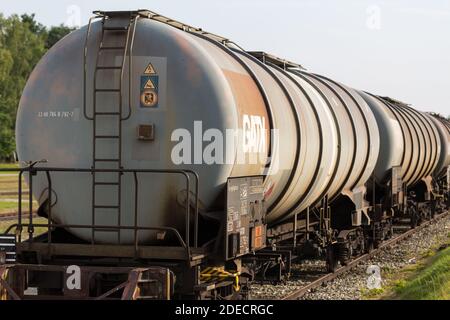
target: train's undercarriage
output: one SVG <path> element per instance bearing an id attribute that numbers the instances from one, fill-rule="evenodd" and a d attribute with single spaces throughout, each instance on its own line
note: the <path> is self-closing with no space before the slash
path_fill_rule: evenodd
<path id="1" fill-rule="evenodd" d="M 294 222 L 272 228 L 268 230 L 269 240 L 276 253 L 277 248 L 292 251 L 296 257 L 323 257 L 327 263 L 327 271 L 334 272 L 339 264 L 346 265 L 354 258 L 376 248 L 384 241 L 393 237 L 395 228 L 415 228 L 423 222 L 434 218 L 436 214 L 446 211 L 450 206 L 449 198 L 450 192 L 448 173 L 435 180 L 426 179 L 411 187 L 406 189 L 398 174 L 399 168 L 393 168 L 391 177 L 384 187 L 377 185 L 372 181 L 371 191 L 366 196 L 365 206 L 354 207 L 347 197 L 333 201 L 330 206 L 327 199 L 323 200 L 321 206 L 308 210 L 301 219 L 294 218 Z M 261 278 L 266 279 L 266 275 L 262 273 Z M 284 263 L 285 267 L 291 264 Z M 288 268 L 285 274 L 289 274 Z M 343 210 L 344 214 L 340 214 Z"/>
<path id="2" fill-rule="evenodd" d="M 346 265 L 354 258 L 376 248 L 385 240 L 393 236 L 395 227 L 413 228 L 449 208 L 449 178 L 445 175 L 428 184 L 426 180 L 406 190 L 394 167 L 390 180 L 381 187 L 372 181 L 362 201 L 354 201 L 349 194 L 329 202 L 326 196 L 319 205 L 294 216 L 292 220 L 276 226 L 268 227 L 265 220 L 263 177 L 232 178 L 228 180 L 226 198 L 226 210 L 222 222 L 199 219 L 197 228 L 216 228 L 217 237 L 209 240 L 199 238 L 195 242 L 191 235 L 190 242 L 198 245 L 186 245 L 187 239 L 182 242 L 184 246 L 111 245 L 86 243 L 71 235 L 60 226 L 48 225 L 49 232 L 33 238 L 34 228 L 44 226 L 21 222 L 21 215 L 15 229 L 0 237 L 0 295 L 4 299 L 174 299 L 178 298 L 201 299 L 246 299 L 248 295 L 248 283 L 252 281 L 279 282 L 290 276 L 291 262 L 309 257 L 326 259 L 328 272 L 334 272 L 339 265 Z M 20 235 L 25 228 L 31 237 L 21 242 Z"/>

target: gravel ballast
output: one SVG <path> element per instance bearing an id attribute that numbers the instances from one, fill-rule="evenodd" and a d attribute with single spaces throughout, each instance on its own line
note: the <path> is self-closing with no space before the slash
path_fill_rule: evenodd
<path id="1" fill-rule="evenodd" d="M 366 273 L 369 266 L 376 266 L 380 268 L 381 272 L 381 286 L 385 284 L 383 277 L 389 274 L 393 274 L 407 266 L 415 264 L 423 254 L 430 250 L 435 249 L 448 242 L 448 238 L 450 231 L 450 216 L 448 215 L 416 232 L 410 237 L 403 240 L 390 247 L 384 248 L 379 252 L 368 260 L 361 263 L 350 271 L 339 276 L 332 281 L 323 286 L 313 289 L 301 298 L 303 300 L 357 300 L 364 299 L 366 294 L 369 290 L 367 284 L 370 274 Z M 253 283 L 251 287 L 251 299 L 262 299 L 266 300 L 275 299 L 280 299 L 284 296 L 305 285 L 316 279 L 325 272 L 325 262 L 320 260 L 306 260 L 292 266 L 292 272 L 293 275 L 290 280 L 277 285 Z"/>

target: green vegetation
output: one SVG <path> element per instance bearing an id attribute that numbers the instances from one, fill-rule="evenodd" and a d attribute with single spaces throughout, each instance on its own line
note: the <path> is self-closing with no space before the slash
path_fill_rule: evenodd
<path id="1" fill-rule="evenodd" d="M 0 174 L 0 193 L 9 192 L 18 192 L 18 184 L 19 180 L 18 179 L 18 175 L 13 172 L 6 172 L 8 173 Z M 24 191 L 27 191 L 27 186 L 23 177 L 22 179 L 22 186 Z"/>
<path id="2" fill-rule="evenodd" d="M 17 163 L 0 163 L 0 169 L 14 169 L 19 168 L 19 164 Z M 0 184 L 1 184 L 3 179 L 7 177 L 3 176 L 6 175 L 11 176 L 11 174 L 18 174 L 18 172 L 16 171 L 0 171 Z M 1 191 L 1 187 L 0 185 L 0 189 Z M 18 180 L 15 178 L 14 178 L 14 179 Z"/>
<path id="3" fill-rule="evenodd" d="M 17 223 L 17 218 L 16 220 L 4 221 L 0 221 L 0 234 L 5 232 L 10 226 Z M 34 236 L 36 236 L 43 233 L 47 231 L 47 227 L 36 227 L 35 229 Z M 34 218 L 33 221 L 34 224 L 46 224 L 48 220 L 44 218 L 38 217 L 40 218 Z M 27 225 L 23 226 L 22 235 L 22 239 L 27 239 L 28 236 L 27 231 Z M 23 224 L 27 224 L 29 222 L 29 218 L 25 218 L 24 220 L 23 218 Z M 15 233 L 13 229 L 11 233 Z"/>
<path id="4" fill-rule="evenodd" d="M 0 213 L 3 211 L 7 211 L 9 212 L 17 210 L 18 204 L 18 202 L 8 201 L 3 201 L 1 198 L 0 201 Z M 22 204 L 25 205 L 25 203 Z"/>
<path id="5" fill-rule="evenodd" d="M 34 15 L 12 15 L 6 19 L 0 12 L 0 160 L 7 161 L 12 161 L 15 148 L 14 133 L 16 112 L 22 91 L 29 76 L 34 67 L 48 49 L 60 39 L 72 30 L 64 25 L 48 28 L 35 21 Z"/>
<path id="6" fill-rule="evenodd" d="M 1 193 L 6 192 L 18 192 L 18 178 L 13 177 L 9 177 L 15 179 L 13 180 L 9 180 L 1 179 L 0 177 L 0 191 Z M 25 186 L 25 185 L 26 184 L 22 185 Z"/>
<path id="7" fill-rule="evenodd" d="M 442 242 L 436 242 L 431 249 L 419 253 L 418 260 L 414 264 L 408 265 L 400 270 L 382 267 L 383 287 L 379 289 L 373 289 L 361 288 L 362 299 L 413 300 L 450 300 L 450 232 L 447 237 L 446 245 L 441 246 Z"/>
<path id="8" fill-rule="evenodd" d="M 14 169 L 19 167 L 20 166 L 16 163 L 0 163 L 0 169 Z"/>
<path id="9" fill-rule="evenodd" d="M 446 300 L 450 299 L 450 247 L 447 248 L 439 252 L 435 255 L 423 266 L 408 279 L 397 280 L 394 284 L 393 290 L 394 292 L 393 299 L 412 300 Z"/>
<path id="10" fill-rule="evenodd" d="M 5 175 L 0 174 L 0 215 L 3 213 L 8 213 L 12 212 L 17 211 L 18 207 L 18 176 L 11 176 L 11 174 Z M 22 206 L 24 211 L 28 211 L 28 188 L 26 183 L 23 178 L 23 182 L 22 187 L 23 187 L 22 200 Z M 11 164 L 7 165 L 0 164 L 0 168 L 4 167 L 8 168 L 17 166 L 15 164 Z M 38 204 L 35 200 L 33 203 L 33 208 L 35 211 L 38 207 Z"/>
<path id="11" fill-rule="evenodd" d="M 384 293 L 384 289 L 382 288 L 376 289 L 378 288 L 372 289 L 361 288 L 361 291 L 363 299 L 372 299 L 376 298 Z"/>
<path id="12" fill-rule="evenodd" d="M 0 197 L 0 216 L 3 214 L 7 213 L 16 212 L 18 211 L 18 202 L 16 201 L 3 201 Z M 28 212 L 29 208 L 29 201 L 22 201 L 22 211 L 23 213 Z M 39 206 L 37 202 L 33 200 L 33 211 L 37 210 Z"/>

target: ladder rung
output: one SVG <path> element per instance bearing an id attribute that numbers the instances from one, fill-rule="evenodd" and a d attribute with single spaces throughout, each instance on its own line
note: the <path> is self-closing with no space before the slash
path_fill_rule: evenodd
<path id="1" fill-rule="evenodd" d="M 159 282 L 155 279 L 142 279 L 137 281 L 139 282 L 137 283 L 154 283 Z"/>
<path id="2" fill-rule="evenodd" d="M 121 115 L 121 113 L 119 112 L 96 112 L 93 114 L 98 115 Z"/>
<path id="3" fill-rule="evenodd" d="M 103 27 L 103 30 L 110 31 L 127 31 L 128 29 L 128 27 Z"/>
<path id="4" fill-rule="evenodd" d="M 121 50 L 125 49 L 125 46 L 104 46 L 99 48 L 101 49 L 99 50 Z"/>
<path id="5" fill-rule="evenodd" d="M 120 206 L 114 205 L 115 206 L 111 205 L 94 205 L 94 208 L 99 209 L 118 209 L 119 207 Z"/>
<path id="6" fill-rule="evenodd" d="M 120 70 L 123 68 L 120 66 L 97 66 L 97 70 Z"/>
<path id="7" fill-rule="evenodd" d="M 94 161 L 99 162 L 117 162 L 121 160 L 118 159 L 98 158 L 96 159 L 94 159 Z"/>
<path id="8" fill-rule="evenodd" d="M 118 139 L 119 137 L 120 136 L 112 135 L 96 135 L 98 136 L 93 136 L 97 139 Z"/>
<path id="9" fill-rule="evenodd" d="M 142 300 L 146 299 L 151 300 L 155 300 L 159 298 L 160 297 L 155 295 L 153 296 L 139 296 L 135 298 L 138 300 Z"/>
<path id="10" fill-rule="evenodd" d="M 115 228 L 93 228 L 94 232 L 118 232 L 121 231 Z"/>
<path id="11" fill-rule="evenodd" d="M 97 92 L 121 92 L 121 90 L 119 89 L 103 88 L 99 89 L 95 88 L 94 91 Z"/>
<path id="12" fill-rule="evenodd" d="M 94 182 L 94 185 L 104 186 L 108 186 L 119 185 L 119 183 L 117 182 Z"/>

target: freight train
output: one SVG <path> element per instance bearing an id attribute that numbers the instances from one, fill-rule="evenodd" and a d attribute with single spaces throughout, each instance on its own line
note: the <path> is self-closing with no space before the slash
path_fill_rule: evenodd
<path id="1" fill-rule="evenodd" d="M 446 209 L 449 201 L 450 123 L 439 115 L 421 112 L 402 102 L 353 89 L 331 79 L 309 72 L 300 65 L 264 52 L 247 52 L 230 40 L 146 10 L 109 12 L 97 11 L 86 26 L 71 33 L 51 48 L 34 69 L 23 92 L 17 116 L 16 133 L 18 157 L 28 164 L 19 170 L 39 204 L 38 214 L 49 222 L 38 224 L 20 208 L 19 221 L 9 230 L 15 250 L 2 269 L 7 272 L 8 297 L 81 298 L 165 299 L 182 297 L 205 299 L 246 298 L 248 282 L 255 278 L 288 273 L 291 261 L 310 255 L 326 258 L 328 271 L 370 250 L 392 235 L 394 222 L 407 219 L 412 227 Z M 79 284 L 69 281 L 76 271 L 80 274 Z M 47 232 L 37 235 L 35 227 L 45 228 Z M 28 239 L 22 239 L 22 232 L 29 233 Z"/>

